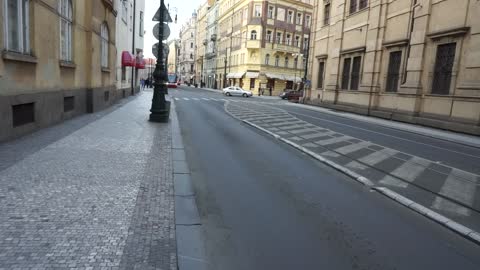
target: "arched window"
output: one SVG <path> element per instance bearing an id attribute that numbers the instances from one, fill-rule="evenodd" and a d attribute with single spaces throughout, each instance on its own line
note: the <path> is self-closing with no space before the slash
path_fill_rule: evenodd
<path id="1" fill-rule="evenodd" d="M 251 33 L 251 40 L 256 40 L 257 38 L 257 32 L 254 30 L 252 30 Z"/>
<path id="2" fill-rule="evenodd" d="M 265 65 L 269 65 L 269 60 L 270 56 L 268 53 L 265 57 Z"/>
<path id="3" fill-rule="evenodd" d="M 72 31 L 73 13 L 73 9 L 71 0 L 60 0 L 59 2 L 60 26 L 60 59 L 66 61 L 72 61 Z"/>
<path id="4" fill-rule="evenodd" d="M 288 68 L 289 60 L 289 58 L 287 57 L 285 57 L 285 67 Z"/>
<path id="5" fill-rule="evenodd" d="M 109 62 L 109 31 L 106 22 L 103 22 L 101 26 L 101 66 L 105 68 L 108 68 Z"/>
<path id="6" fill-rule="evenodd" d="M 279 61 L 280 57 L 277 55 L 275 59 L 275 66 L 278 67 L 279 65 Z"/>

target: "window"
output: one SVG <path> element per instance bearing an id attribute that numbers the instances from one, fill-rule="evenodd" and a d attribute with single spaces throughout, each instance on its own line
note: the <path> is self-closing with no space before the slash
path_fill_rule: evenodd
<path id="1" fill-rule="evenodd" d="M 308 37 L 304 37 L 303 44 L 303 49 L 306 50 L 308 49 L 309 42 L 308 41 Z"/>
<path id="2" fill-rule="evenodd" d="M 262 5 L 258 4 L 257 3 L 254 7 L 254 16 L 257 17 L 261 17 L 262 13 Z"/>
<path id="3" fill-rule="evenodd" d="M 287 21 L 288 23 L 292 23 L 293 25 L 293 11 L 290 11 L 289 9 L 287 16 Z"/>
<path id="4" fill-rule="evenodd" d="M 435 94 L 448 95 L 450 91 L 452 73 L 453 65 L 455 59 L 456 43 L 450 43 L 446 44 L 438 45 L 437 51 L 434 70 L 434 74 L 431 93 Z"/>
<path id="5" fill-rule="evenodd" d="M 5 27 L 6 28 L 5 33 L 6 41 L 5 39 L 6 50 L 13 51 L 26 54 L 30 52 L 29 43 L 29 0 L 5 0 L 6 5 L 5 8 L 5 16 L 6 20 Z"/>
<path id="6" fill-rule="evenodd" d="M 193 42 L 190 43 L 190 48 L 193 48 Z"/>
<path id="7" fill-rule="evenodd" d="M 279 59 L 280 59 L 278 55 L 275 57 L 275 66 L 278 67 L 279 65 Z"/>
<path id="8" fill-rule="evenodd" d="M 267 42 L 272 42 L 272 32 L 271 30 L 267 30 L 266 34 L 266 38 Z"/>
<path id="9" fill-rule="evenodd" d="M 108 68 L 109 64 L 109 31 L 106 22 L 104 22 L 101 26 L 101 66 L 104 68 Z"/>
<path id="10" fill-rule="evenodd" d="M 352 58 L 345 58 L 344 61 L 342 77 L 341 86 L 342 89 L 358 90 L 360 78 L 361 58 L 361 56 L 355 56 L 357 57 L 353 57 L 353 65 L 352 62 Z"/>
<path id="11" fill-rule="evenodd" d="M 245 8 L 243 12 L 243 19 L 245 23 L 248 19 L 248 8 Z"/>
<path id="12" fill-rule="evenodd" d="M 361 10 L 366 8 L 368 4 L 368 0 L 350 0 L 350 13 L 353 13 Z"/>
<path id="13" fill-rule="evenodd" d="M 257 38 L 257 33 L 254 29 L 253 31 L 252 29 L 250 39 L 252 40 L 256 40 Z"/>
<path id="14" fill-rule="evenodd" d="M 190 71 L 192 74 L 194 70 L 194 66 L 192 63 L 190 66 Z"/>
<path id="15" fill-rule="evenodd" d="M 277 8 L 277 20 L 284 21 L 285 19 L 285 9 L 281 8 Z"/>
<path id="16" fill-rule="evenodd" d="M 265 65 L 269 65 L 269 61 L 270 55 L 268 54 L 266 54 L 265 59 Z"/>
<path id="17" fill-rule="evenodd" d="M 127 2 L 126 1 L 122 1 L 122 10 L 121 17 L 124 23 L 126 24 L 129 22 L 127 21 L 128 11 Z"/>
<path id="18" fill-rule="evenodd" d="M 294 59 L 294 68 L 297 68 L 298 66 L 298 59 L 296 56 Z"/>
<path id="19" fill-rule="evenodd" d="M 388 70 L 386 86 L 386 92 L 396 92 L 398 88 L 398 84 L 400 72 L 401 58 L 402 52 L 400 51 L 395 51 L 390 53 L 389 63 L 388 66 Z"/>
<path id="20" fill-rule="evenodd" d="M 329 25 L 330 23 L 330 3 L 329 3 L 325 5 L 324 10 L 324 25 Z"/>
<path id="21" fill-rule="evenodd" d="M 301 13 L 297 13 L 296 22 L 297 25 L 301 25 L 302 23 L 302 14 Z"/>
<path id="22" fill-rule="evenodd" d="M 251 90 L 255 88 L 255 78 L 250 78 L 250 88 Z"/>
<path id="23" fill-rule="evenodd" d="M 193 38 L 194 34 L 193 36 L 193 32 L 191 32 L 191 38 Z"/>
<path id="24" fill-rule="evenodd" d="M 286 34 L 286 45 L 289 45 L 290 47 L 292 39 L 291 38 L 291 34 Z"/>
<path id="25" fill-rule="evenodd" d="M 277 32 L 276 35 L 276 43 L 278 44 L 282 44 L 282 34 L 281 32 Z"/>
<path id="26" fill-rule="evenodd" d="M 60 25 L 60 59 L 66 61 L 72 61 L 72 23 L 73 19 L 72 4 L 70 0 L 60 0 L 59 3 Z"/>
<path id="27" fill-rule="evenodd" d="M 305 26 L 309 28 L 310 26 L 311 28 L 311 17 L 310 15 L 306 15 L 305 18 Z"/>
<path id="28" fill-rule="evenodd" d="M 285 57 L 285 68 L 288 68 L 289 62 L 289 58 L 287 57 Z"/>
<path id="29" fill-rule="evenodd" d="M 190 59 L 193 59 L 193 55 L 194 54 L 190 53 Z"/>
<path id="30" fill-rule="evenodd" d="M 144 34 L 144 15 L 142 11 L 140 11 L 140 20 L 139 25 L 140 23 L 139 28 L 139 36 L 143 36 Z"/>
<path id="31" fill-rule="evenodd" d="M 274 7 L 272 6 L 268 6 L 268 17 L 269 19 L 273 19 L 275 14 L 274 11 Z"/>
<path id="32" fill-rule="evenodd" d="M 296 36 L 295 39 L 295 44 L 293 44 L 297 47 L 300 47 L 300 36 Z"/>
<path id="33" fill-rule="evenodd" d="M 317 88 L 321 89 L 323 88 L 324 80 L 325 63 L 324 61 L 320 61 L 319 63 L 319 67 L 317 81 Z"/>

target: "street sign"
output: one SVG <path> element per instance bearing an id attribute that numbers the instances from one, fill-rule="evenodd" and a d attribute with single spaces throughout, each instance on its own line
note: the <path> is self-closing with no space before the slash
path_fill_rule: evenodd
<path id="1" fill-rule="evenodd" d="M 154 26 L 153 31 L 153 33 L 154 37 L 158 40 L 160 40 L 160 36 L 159 34 L 161 26 L 163 25 L 163 40 L 167 40 L 169 38 L 171 31 L 170 33 L 170 29 L 168 25 L 163 23 L 158 23 Z"/>
<path id="2" fill-rule="evenodd" d="M 160 21 L 160 11 L 163 10 L 163 18 L 164 22 L 170 23 L 173 22 L 173 21 L 167 9 L 163 3 L 162 5 L 157 11 L 154 16 L 152 20 L 155 21 Z"/>
<path id="3" fill-rule="evenodd" d="M 155 57 L 158 58 L 158 49 L 159 43 L 155 43 L 152 47 L 152 52 Z M 163 56 L 165 60 L 166 58 L 167 54 L 168 56 L 169 50 L 168 45 L 164 44 L 163 49 Z"/>

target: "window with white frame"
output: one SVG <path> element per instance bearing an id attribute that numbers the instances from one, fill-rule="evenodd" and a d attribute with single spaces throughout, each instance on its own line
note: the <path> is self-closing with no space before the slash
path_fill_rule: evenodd
<path id="1" fill-rule="evenodd" d="M 122 0 L 122 10 L 121 17 L 124 23 L 126 24 L 128 23 L 127 19 L 128 21 L 128 11 L 127 2 L 126 0 Z"/>
<path id="2" fill-rule="evenodd" d="M 109 62 L 109 31 L 106 22 L 104 22 L 101 26 L 101 66 L 104 68 L 108 68 Z"/>
<path id="3" fill-rule="evenodd" d="M 282 34 L 281 32 L 277 32 L 276 35 L 276 43 L 278 44 L 282 44 Z"/>
<path id="4" fill-rule="evenodd" d="M 267 30 L 266 34 L 266 38 L 267 42 L 272 42 L 272 32 L 271 30 Z"/>
<path id="5" fill-rule="evenodd" d="M 294 14 L 293 16 L 294 12 L 290 10 L 289 10 L 287 14 L 287 21 L 288 23 L 292 23 L 293 25 L 293 18 Z"/>
<path id="6" fill-rule="evenodd" d="M 286 56 L 284 61 L 286 62 L 284 62 L 285 66 L 285 68 L 288 68 L 289 64 L 289 58 L 287 57 Z"/>
<path id="7" fill-rule="evenodd" d="M 295 43 L 293 44 L 297 47 L 300 47 L 300 36 L 296 36 L 295 39 Z"/>
<path id="8" fill-rule="evenodd" d="M 278 54 L 275 58 L 275 66 L 278 67 L 279 65 L 280 56 L 279 58 Z"/>
<path id="9" fill-rule="evenodd" d="M 297 25 L 301 25 L 302 23 L 302 13 L 297 13 L 296 22 Z"/>
<path id="10" fill-rule="evenodd" d="M 265 59 L 265 65 L 269 65 L 269 63 L 270 55 L 268 54 L 266 54 Z"/>
<path id="11" fill-rule="evenodd" d="M 60 59 L 64 61 L 72 61 L 72 27 L 73 17 L 72 4 L 71 0 L 60 0 L 59 3 L 60 25 Z"/>
<path id="12" fill-rule="evenodd" d="M 273 19 L 275 14 L 274 10 L 274 6 L 268 6 L 268 17 L 269 19 Z"/>
<path id="13" fill-rule="evenodd" d="M 287 45 L 291 46 L 292 38 L 291 39 L 291 34 L 286 34 L 286 42 L 285 40 L 286 45 Z"/>
<path id="14" fill-rule="evenodd" d="M 260 4 L 256 4 L 254 7 L 254 16 L 257 17 L 261 17 L 262 13 L 262 5 Z"/>
<path id="15" fill-rule="evenodd" d="M 4 0 L 5 20 L 5 44 L 6 50 L 11 51 L 28 54 L 30 52 L 29 37 L 29 0 Z"/>
<path id="16" fill-rule="evenodd" d="M 139 36 L 143 36 L 144 34 L 144 15 L 142 11 L 140 11 L 140 18 L 139 25 L 140 23 L 139 30 Z"/>
<path id="17" fill-rule="evenodd" d="M 311 27 L 311 17 L 310 15 L 306 15 L 305 18 L 305 26 L 307 27 Z"/>
<path id="18" fill-rule="evenodd" d="M 256 40 L 257 38 L 257 34 L 256 30 L 252 30 L 251 32 L 250 39 L 252 40 Z"/>

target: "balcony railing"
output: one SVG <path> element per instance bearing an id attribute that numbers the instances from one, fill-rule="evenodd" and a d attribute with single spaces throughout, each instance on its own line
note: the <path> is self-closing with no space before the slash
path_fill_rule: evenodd
<path id="1" fill-rule="evenodd" d="M 253 49 L 260 48 L 260 40 L 248 40 L 246 44 L 246 48 Z"/>

